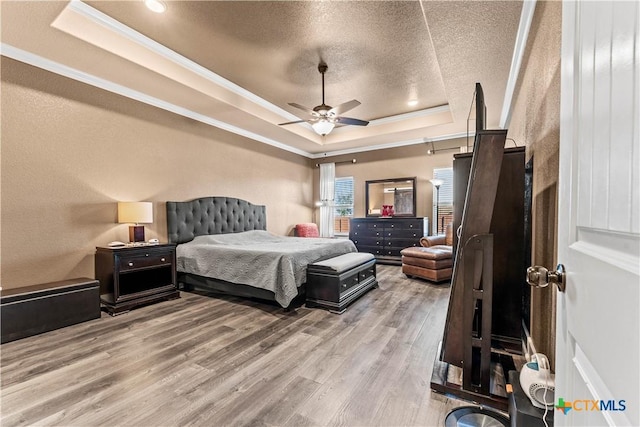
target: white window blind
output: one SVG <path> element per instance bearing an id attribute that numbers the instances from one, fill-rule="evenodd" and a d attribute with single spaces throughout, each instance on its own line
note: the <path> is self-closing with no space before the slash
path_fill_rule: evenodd
<path id="1" fill-rule="evenodd" d="M 353 216 L 354 204 L 354 182 L 353 177 L 341 177 L 335 179 L 335 195 L 334 202 L 335 222 L 334 229 L 336 233 L 349 233 L 349 218 Z"/>
<path id="2" fill-rule="evenodd" d="M 433 234 L 444 234 L 448 224 L 453 222 L 453 168 L 439 168 L 433 170 L 433 178 L 440 179 L 444 182 L 440 187 L 439 192 L 435 191 L 433 193 L 433 218 L 437 218 L 433 223 Z"/>

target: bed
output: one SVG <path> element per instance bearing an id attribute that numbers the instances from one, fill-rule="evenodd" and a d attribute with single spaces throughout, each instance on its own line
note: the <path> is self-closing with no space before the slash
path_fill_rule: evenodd
<path id="1" fill-rule="evenodd" d="M 252 204 L 242 199 L 223 197 L 206 197 L 184 202 L 166 202 L 168 236 L 169 242 L 177 244 L 176 253 L 177 259 L 178 281 L 185 290 L 199 289 L 243 297 L 250 297 L 276 302 L 287 309 L 297 296 L 303 296 L 306 279 L 306 265 L 347 253 L 357 251 L 352 241 L 343 239 L 310 238 L 278 236 L 266 231 L 266 206 Z"/>

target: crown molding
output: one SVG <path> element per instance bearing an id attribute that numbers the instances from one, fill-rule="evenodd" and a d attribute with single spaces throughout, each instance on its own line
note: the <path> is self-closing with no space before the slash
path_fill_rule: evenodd
<path id="1" fill-rule="evenodd" d="M 395 142 L 364 147 L 359 147 L 350 149 L 338 150 L 315 154 L 311 154 L 312 159 L 324 158 L 326 157 L 351 154 L 386 149 L 434 142 L 460 138 L 463 138 L 475 136 L 474 132 L 467 134 L 465 131 L 464 133 L 460 133 L 445 135 L 433 138 L 426 137 Z"/>
<path id="2" fill-rule="evenodd" d="M 372 120 L 370 121 L 368 126 L 376 126 L 401 121 L 417 118 L 421 118 L 445 112 L 450 112 L 450 108 L 449 104 L 439 106 L 405 113 Z"/>
<path id="3" fill-rule="evenodd" d="M 525 0 L 523 2 L 519 26 L 516 39 L 509 75 L 507 82 L 501 115 L 499 125 L 501 129 L 505 129 L 509 126 L 513 105 L 513 97 L 522 61 L 526 48 L 528 36 L 530 30 L 531 24 L 535 10 L 537 0 Z"/>

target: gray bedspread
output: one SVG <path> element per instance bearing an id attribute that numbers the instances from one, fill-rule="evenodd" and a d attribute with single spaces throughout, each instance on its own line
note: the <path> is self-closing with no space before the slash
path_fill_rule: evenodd
<path id="1" fill-rule="evenodd" d="M 357 251 L 352 241 L 344 239 L 305 238 L 277 236 L 266 231 L 256 230 L 247 232 L 200 236 L 196 237 L 190 242 L 177 245 L 177 271 L 265 289 L 274 292 L 276 301 L 284 307 L 288 306 L 291 301 L 298 293 L 297 287 L 306 282 L 306 269 L 308 264 L 346 253 Z"/>

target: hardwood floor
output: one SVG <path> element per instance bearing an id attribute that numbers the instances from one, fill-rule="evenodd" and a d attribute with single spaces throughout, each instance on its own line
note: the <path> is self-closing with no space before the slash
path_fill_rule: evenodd
<path id="1" fill-rule="evenodd" d="M 226 425 L 259 426 L 443 426 L 445 417 L 452 408 L 468 403 L 431 392 L 429 384 L 436 351 L 443 332 L 450 288 L 448 284 L 440 285 L 405 277 L 397 266 L 378 265 L 379 286 L 354 303 L 342 316 L 304 306 L 288 313 L 275 306 L 234 298 L 217 298 L 182 292 L 182 298 L 142 307 L 116 317 L 103 314 L 100 319 L 1 345 L 1 424 L 5 426 L 28 425 L 84 426 L 122 425 L 137 426 L 222 426 Z"/>

